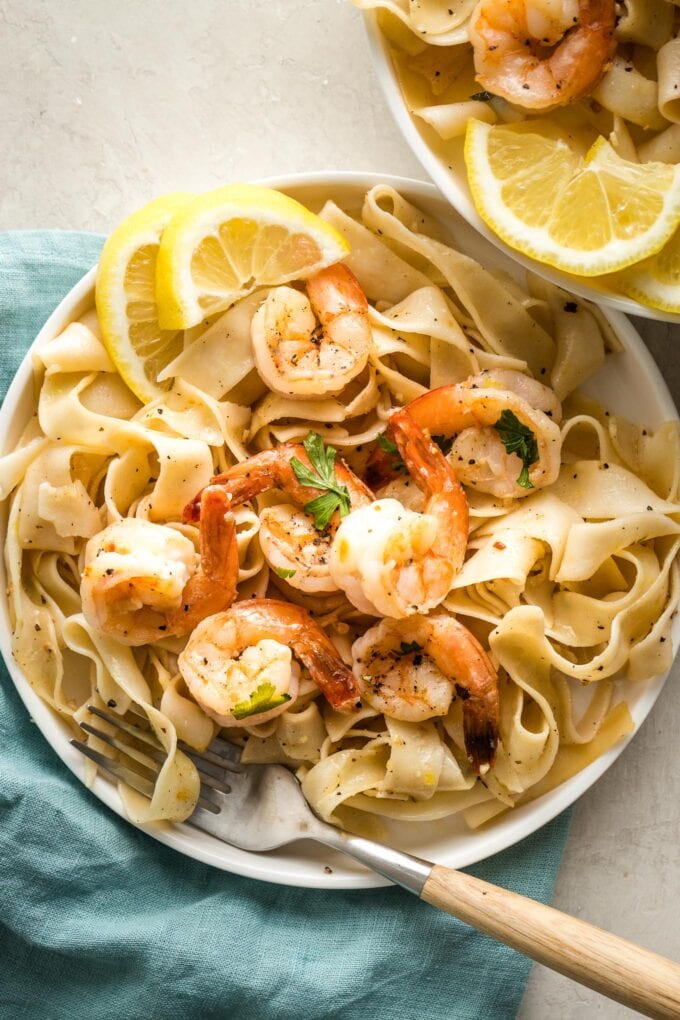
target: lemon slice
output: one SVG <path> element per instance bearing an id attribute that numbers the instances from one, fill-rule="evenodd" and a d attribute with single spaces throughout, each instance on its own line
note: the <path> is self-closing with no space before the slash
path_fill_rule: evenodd
<path id="1" fill-rule="evenodd" d="M 101 253 L 96 279 L 96 305 L 103 341 L 122 378 L 139 399 L 146 403 L 156 398 L 169 383 L 164 386 L 157 382 L 158 373 L 182 351 L 182 335 L 176 330 L 164 330 L 159 326 L 156 298 L 156 265 L 161 235 L 175 213 L 194 199 L 193 194 L 175 193 L 158 198 L 128 217 L 108 238 Z"/>
<path id="2" fill-rule="evenodd" d="M 201 195 L 176 215 L 163 235 L 157 264 L 157 289 L 161 324 L 168 329 L 188 328 L 224 309 L 259 286 L 280 284 L 302 278 L 345 257 L 350 247 L 337 231 L 299 203 L 277 191 L 259 186 L 236 183 Z"/>
<path id="3" fill-rule="evenodd" d="M 487 224 L 511 247 L 542 262 L 577 275 L 593 276 L 621 269 L 655 253 L 669 240 L 680 220 L 680 167 L 659 163 L 636 164 L 621 159 L 606 140 L 600 137 L 583 158 L 563 139 L 544 136 L 508 126 L 493 126 L 471 119 L 466 132 L 465 155 L 469 182 L 476 209 Z"/>
<path id="4" fill-rule="evenodd" d="M 624 271 L 615 281 L 621 291 L 630 297 L 650 307 L 672 313 L 680 314 L 680 230 L 678 230 L 660 252 L 650 258 Z"/>

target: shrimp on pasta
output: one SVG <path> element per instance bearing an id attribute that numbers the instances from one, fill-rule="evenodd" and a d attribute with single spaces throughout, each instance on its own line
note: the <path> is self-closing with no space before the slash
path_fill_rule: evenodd
<path id="1" fill-rule="evenodd" d="M 292 504 L 284 503 L 264 508 L 260 513 L 259 542 L 265 559 L 270 567 L 293 588 L 308 594 L 336 593 L 339 589 L 331 575 L 329 565 L 330 550 L 335 527 L 331 525 L 322 530 L 316 528 L 311 516 L 302 509 Z"/>
<path id="2" fill-rule="evenodd" d="M 228 610 L 202 621 L 192 634 L 186 647 L 179 657 L 179 668 L 189 689 L 199 705 L 222 726 L 238 726 L 247 718 L 249 724 L 265 722 L 286 710 L 297 696 L 299 669 L 293 660 L 293 652 L 307 669 L 311 677 L 334 709 L 343 713 L 359 708 L 359 694 L 352 672 L 344 663 L 328 636 L 302 607 L 271 599 L 258 599 L 237 603 Z"/>
<path id="3" fill-rule="evenodd" d="M 446 715 L 455 695 L 462 700 L 465 747 L 475 772 L 486 771 L 494 760 L 499 730 L 499 698 L 497 674 L 488 656 L 474 636 L 452 615 L 438 611 L 428 616 L 414 616 L 405 621 L 384 620 L 371 628 L 353 644 L 354 673 L 365 701 L 379 711 L 396 719 L 417 722 Z"/>
<path id="4" fill-rule="evenodd" d="M 329 462 L 335 485 L 347 493 L 347 510 L 368 505 L 373 499 L 370 489 L 341 461 L 336 463 L 334 449 L 323 444 L 316 433 L 310 444 L 310 437 L 303 443 L 287 443 L 255 455 L 214 478 L 211 484 L 220 486 L 229 498 L 231 507 L 235 507 L 270 489 L 282 490 L 290 501 L 263 509 L 260 514 L 260 542 L 264 555 L 271 567 L 287 580 L 291 586 L 308 593 L 338 591 L 339 587 L 332 577 L 329 566 L 330 547 L 339 520 L 339 512 L 334 512 L 322 526 L 317 528 L 314 517 L 304 509 L 323 497 L 325 489 L 313 485 L 315 465 L 310 457 L 317 454 Z M 201 515 L 200 493 L 185 510 L 185 519 L 195 520 Z M 305 470 L 313 479 L 303 480 Z"/>
<path id="5" fill-rule="evenodd" d="M 271 290 L 253 318 L 251 332 L 256 365 L 262 379 L 273 391 L 284 395 L 305 398 L 340 392 L 366 366 L 372 342 L 367 299 L 356 278 L 345 265 L 338 263 L 320 271 L 306 281 L 307 295 L 294 288 L 283 286 Z"/>
<path id="6" fill-rule="evenodd" d="M 92 626 L 126 645 L 139 646 L 169 637 L 187 634 L 204 618 L 227 608 L 235 599 L 239 568 L 234 519 L 226 495 L 220 487 L 210 486 L 203 491 L 201 499 L 200 558 L 190 539 L 174 528 L 135 518 L 126 518 L 109 526 L 87 543 L 80 591 L 84 616 Z"/>
<path id="7" fill-rule="evenodd" d="M 531 490 L 547 486 L 555 481 L 560 470 L 561 434 L 558 424 L 561 418 L 561 406 L 552 390 L 520 372 L 509 370 L 490 370 L 471 377 L 464 382 L 440 387 L 424 394 L 393 414 L 386 432 L 391 435 L 402 415 L 407 414 L 431 435 L 441 440 L 456 437 L 447 457 L 462 482 L 477 490 L 502 498 L 516 498 L 528 495 Z M 395 475 L 395 460 L 379 447 L 372 456 L 367 469 L 367 482 L 377 490 Z"/>
<path id="8" fill-rule="evenodd" d="M 473 47 L 476 76 L 484 89 L 520 107 L 534 111 L 548 111 L 588 95 L 602 78 L 616 49 L 614 34 L 616 18 L 614 0 L 481 0 L 470 21 L 469 36 Z"/>
<path id="9" fill-rule="evenodd" d="M 330 564 L 331 574 L 353 604 L 362 612 L 399 619 L 431 609 L 439 604 L 450 591 L 453 580 L 463 563 L 468 539 L 468 505 L 466 496 L 457 476 L 436 444 L 429 439 L 407 412 L 391 419 L 392 433 L 398 451 L 409 473 L 426 497 L 422 513 L 411 511 L 394 499 L 380 499 L 351 513 L 341 521 L 332 545 Z"/>
<path id="10" fill-rule="evenodd" d="M 166 755 L 149 800 L 120 787 L 127 811 L 136 822 L 184 821 L 196 802 L 201 780 L 184 748 L 208 749 L 221 726 L 242 749 L 243 764 L 274 762 L 296 770 L 312 810 L 331 823 L 353 828 L 359 811 L 416 827 L 460 814 L 473 829 L 559 784 L 634 730 L 627 694 L 671 666 L 680 582 L 680 433 L 674 420 L 645 429 L 591 398 L 605 378 L 594 375 L 620 346 L 614 328 L 550 283 L 510 281 L 446 246 L 446 229 L 383 182 L 351 200 L 356 219 L 329 195 L 321 216 L 351 246 L 350 265 L 376 307 L 369 310 L 341 264 L 308 279 L 281 272 L 262 246 L 244 251 L 245 284 L 264 287 L 185 331 L 182 352 L 168 366 L 169 387 L 135 399 L 99 337 L 95 310 L 34 351 L 43 367 L 36 406 L 16 447 L 0 460 L 0 489 L 8 510 L 5 556 L 13 654 L 28 684 L 75 729 L 91 707 L 108 705 L 136 727 L 145 715 Z M 272 328 L 269 370 L 254 358 L 253 311 L 270 292 L 269 308 L 308 303 L 313 322 L 300 341 Z M 356 375 L 349 391 L 329 396 L 344 381 L 328 367 L 346 354 Z M 634 399 L 637 388 L 622 385 L 618 405 Z M 569 108 L 559 116 L 576 122 L 583 109 Z M 202 274 L 220 246 L 208 245 Z M 282 396 L 289 375 L 300 389 Z M 640 366 L 639 396 L 649 384 Z M 370 369 L 361 367 L 369 343 Z"/>

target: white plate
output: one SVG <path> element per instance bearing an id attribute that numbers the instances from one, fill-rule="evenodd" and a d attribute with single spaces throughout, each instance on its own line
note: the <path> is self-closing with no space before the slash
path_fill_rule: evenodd
<path id="1" fill-rule="evenodd" d="M 405 140 L 428 174 L 451 204 L 476 230 L 514 260 L 573 293 L 629 314 L 662 321 L 680 322 L 680 315 L 649 308 L 610 289 L 604 280 L 574 276 L 535 260 L 511 248 L 489 229 L 476 211 L 468 184 L 463 152 L 463 140 L 452 140 L 449 158 L 446 163 L 433 150 L 429 140 L 438 138 L 433 129 L 419 118 L 412 115 L 406 106 L 390 55 L 390 44 L 380 30 L 376 11 L 365 11 L 364 17 L 370 50 L 377 75 L 389 108 Z"/>
<path id="2" fill-rule="evenodd" d="M 554 791 L 502 818 L 486 830 L 470 832 L 461 819 L 451 818 L 435 823 L 392 826 L 390 840 L 399 846 L 434 861 L 457 868 L 473 864 L 516 843 L 559 814 L 605 772 L 627 744 L 627 739 Z M 261 855 L 240 851 L 185 825 L 141 827 L 153 837 L 187 855 L 227 871 L 282 884 L 323 888 L 370 888 L 388 883 L 343 857 L 310 843 L 300 843 L 283 850 Z M 402 178 L 356 173 L 331 173 L 283 177 L 262 182 L 285 191 L 317 210 L 328 196 L 351 208 L 359 208 L 364 192 L 375 183 L 391 184 L 406 197 L 452 228 L 458 247 L 488 267 L 502 267 L 521 280 L 523 274 L 515 263 L 485 240 L 452 211 L 432 185 Z M 591 381 L 589 389 L 611 408 L 651 426 L 676 415 L 672 399 L 653 360 L 633 327 L 621 314 L 611 312 L 607 315 L 625 345 L 624 353 L 609 358 L 607 368 Z M 8 604 L 5 596 L 0 599 L 0 648 L 22 700 L 47 741 L 76 776 L 83 778 L 84 760 L 69 743 L 70 733 L 63 721 L 35 694 L 11 656 Z M 13 449 L 34 407 L 30 351 L 21 363 L 0 412 L 0 453 Z M 32 347 L 44 345 L 93 304 L 94 268 L 73 288 L 46 322 Z M 630 703 L 637 730 L 661 691 L 665 676 L 648 685 L 630 685 Z M 95 779 L 93 794 L 124 818 L 116 788 L 103 777 Z M 0 540 L 4 546 L 6 530 L 6 507 L 0 520 Z M 680 636 L 680 617 L 675 621 L 674 648 Z M 0 572 L 0 590 L 6 591 L 4 566 Z"/>

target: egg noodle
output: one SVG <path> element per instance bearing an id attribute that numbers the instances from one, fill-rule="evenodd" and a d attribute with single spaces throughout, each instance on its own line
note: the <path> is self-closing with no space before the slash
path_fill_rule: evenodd
<path id="1" fill-rule="evenodd" d="M 616 51 L 588 95 L 545 113 L 509 103 L 502 96 L 484 94 L 475 76 L 471 28 L 478 0 L 352 0 L 361 9 L 380 9 L 381 27 L 395 47 L 392 56 L 408 108 L 446 141 L 465 134 L 468 119 L 474 118 L 492 124 L 528 120 L 549 132 L 559 128 L 577 150 L 585 151 L 598 135 L 608 138 L 619 155 L 631 161 L 680 163 L 680 39 L 677 34 L 680 4 L 666 0 L 627 0 L 616 20 L 614 32 Z M 543 33 L 559 35 L 597 4 L 574 0 L 535 0 L 533 16 L 525 11 L 521 0 L 498 4 L 498 30 L 507 31 L 506 10 L 517 8 L 519 20 L 526 18 L 523 32 L 540 40 Z M 531 107 L 533 87 L 540 92 L 542 80 L 532 86 L 524 84 L 526 103 Z M 579 72 L 575 63 L 562 86 L 570 89 Z M 516 60 L 510 62 L 519 76 L 522 70 Z"/>
<path id="2" fill-rule="evenodd" d="M 579 392 L 580 386 L 622 347 L 597 309 L 530 274 L 525 289 L 500 271 L 489 271 L 452 247 L 444 228 L 383 184 L 367 192 L 360 214 L 353 216 L 329 200 L 320 213 L 352 246 L 346 261 L 368 298 L 372 343 L 356 375 L 338 395 L 286 396 L 268 389 L 254 364 L 251 320 L 270 288 L 260 289 L 198 328 L 164 374 L 168 388 L 143 407 L 124 385 L 102 343 L 94 310 L 33 353 L 39 403 L 18 447 L 0 460 L 0 495 L 10 501 L 6 553 L 15 658 L 36 693 L 77 730 L 89 704 L 123 713 L 132 707 L 145 715 L 168 754 L 150 800 L 120 784 L 128 816 L 138 822 L 185 819 L 195 807 L 200 785 L 195 768 L 177 740 L 203 750 L 219 728 L 191 696 L 177 665 L 187 637 L 169 637 L 131 648 L 93 627 L 83 614 L 80 593 L 87 541 L 108 525 L 129 518 L 166 525 L 198 546 L 198 526 L 183 522 L 183 509 L 214 474 L 265 450 L 319 433 L 359 475 L 394 409 L 436 388 L 486 373 L 517 373 L 550 387 L 562 418 L 551 423 L 559 456 L 555 480 L 501 498 L 463 474 L 471 514 L 466 559 L 440 609 L 458 618 L 488 650 L 500 678 L 500 728 L 494 763 L 478 776 L 468 761 L 463 734 L 463 696 L 454 696 L 445 715 L 412 723 L 381 714 L 367 696 L 354 714 L 333 710 L 304 669 L 289 709 L 264 723 L 229 729 L 228 736 L 243 744 L 244 762 L 281 762 L 298 771 L 308 801 L 322 818 L 356 828 L 366 813 L 406 822 L 434 820 L 460 812 L 472 828 L 551 789 L 596 759 L 634 727 L 620 681 L 641 683 L 668 670 L 672 660 L 670 622 L 678 602 L 679 438 L 675 421 L 647 430 L 622 419 Z M 350 665 L 353 643 L 378 621 L 352 606 L 341 590 L 306 595 L 268 566 L 259 537 L 262 511 L 284 499 L 275 489 L 235 509 L 239 565 L 238 599 L 273 597 L 309 609 Z M 459 43 L 470 4 L 451 2 L 458 24 L 440 24 L 440 40 Z M 647 4 L 630 1 L 628 21 L 644 22 Z M 408 502 L 403 477 L 391 483 L 391 494 Z M 462 459 L 455 446 L 449 455 L 454 468 Z M 406 6 L 392 2 L 391 9 L 406 16 Z M 419 4 L 422 18 L 437 5 Z"/>

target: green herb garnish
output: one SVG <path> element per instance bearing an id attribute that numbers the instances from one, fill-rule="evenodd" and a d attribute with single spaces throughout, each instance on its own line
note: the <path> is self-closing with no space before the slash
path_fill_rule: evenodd
<path id="1" fill-rule="evenodd" d="M 341 517 L 349 513 L 351 508 L 349 491 L 346 486 L 338 483 L 335 474 L 335 459 L 337 451 L 331 446 L 325 446 L 322 438 L 317 432 L 309 432 L 303 444 L 314 471 L 310 470 L 296 457 L 291 458 L 291 466 L 298 481 L 304 486 L 324 490 L 322 494 L 304 505 L 304 511 L 314 516 L 314 526 L 320 531 L 325 530 L 335 511 L 339 509 Z"/>
<path id="2" fill-rule="evenodd" d="M 385 433 L 381 433 L 377 438 L 378 445 L 385 452 L 392 455 L 399 455 L 398 447 L 394 441 L 388 438 Z"/>
<path id="3" fill-rule="evenodd" d="M 405 472 L 406 468 L 398 449 L 397 444 L 384 433 L 377 436 L 377 441 L 380 448 L 392 458 L 392 470 L 399 472 Z"/>
<path id="4" fill-rule="evenodd" d="M 248 700 L 238 703 L 232 710 L 231 714 L 235 719 L 240 720 L 252 715 L 268 711 L 285 703 L 291 699 L 289 694 L 275 695 L 275 685 L 267 681 L 258 686 Z"/>
<path id="5" fill-rule="evenodd" d="M 516 453 L 522 461 L 522 468 L 517 481 L 519 485 L 525 488 L 533 488 L 528 472 L 529 467 L 539 460 L 538 445 L 534 433 L 516 417 L 512 411 L 505 409 L 493 427 L 497 430 L 505 448 L 508 454 Z"/>
<path id="6" fill-rule="evenodd" d="M 474 101 L 487 102 L 494 98 L 493 94 L 487 91 L 481 91 L 471 95 L 470 99 Z"/>
<path id="7" fill-rule="evenodd" d="M 274 572 L 282 579 L 288 579 L 296 575 L 296 570 L 288 568 L 273 567 Z"/>
<path id="8" fill-rule="evenodd" d="M 399 655 L 405 655 L 414 653 L 422 651 L 422 646 L 416 641 L 412 641 L 410 642 L 400 642 L 400 648 Z"/>

